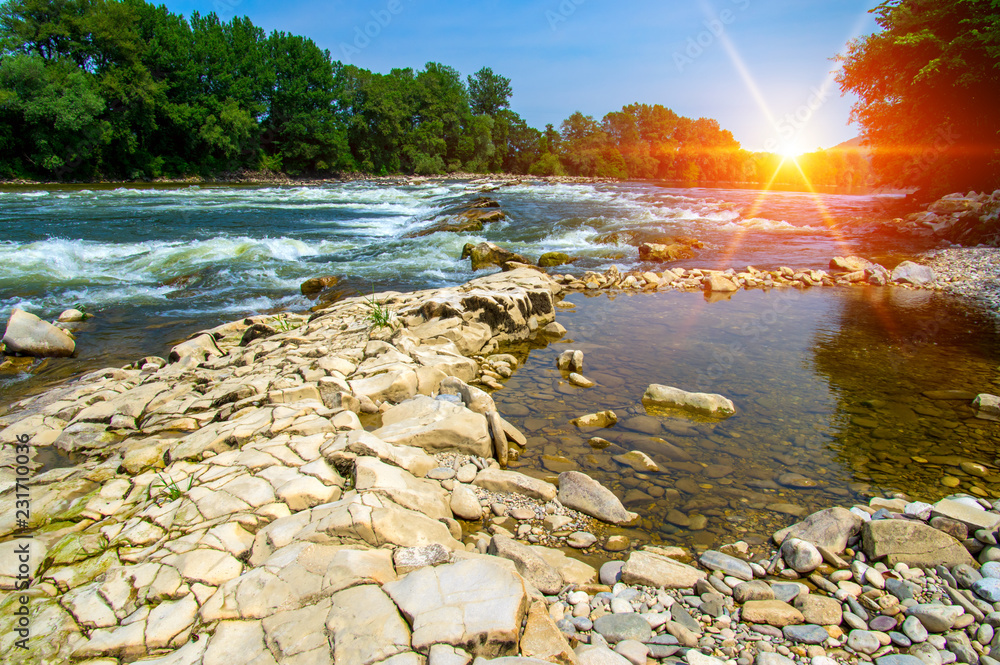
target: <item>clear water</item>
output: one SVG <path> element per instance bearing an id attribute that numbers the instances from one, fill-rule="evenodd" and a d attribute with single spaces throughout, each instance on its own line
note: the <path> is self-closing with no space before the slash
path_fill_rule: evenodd
<path id="1" fill-rule="evenodd" d="M 826 288 L 741 292 L 726 300 L 710 303 L 699 293 L 666 293 L 606 296 L 571 295 L 567 300 L 577 306 L 556 316 L 569 332 L 559 343 L 531 351 L 523 365 L 495 396 L 499 410 L 528 434 L 530 442 L 515 465 L 519 470 L 546 478 L 567 469 L 580 469 L 613 489 L 644 521 L 630 534 L 640 542 L 662 542 L 702 548 L 742 539 L 756 544 L 803 513 L 900 491 L 927 501 L 959 491 L 1000 498 L 1000 423 L 974 418 L 968 400 L 937 400 L 922 395 L 926 391 L 948 389 L 996 393 L 1000 388 L 1000 338 L 993 326 L 945 295 L 892 288 Z M 652 382 L 728 396 L 737 405 L 737 415 L 721 421 L 690 419 L 676 413 L 647 413 L 641 395 Z M 568 348 L 585 351 L 584 375 L 598 383 L 594 388 L 576 388 L 556 366 L 556 357 Z M 574 417 L 610 408 L 620 419 L 615 427 L 583 431 L 568 422 Z M 662 473 L 641 473 L 612 459 L 626 450 L 643 450 L 659 465 Z M 970 476 L 959 467 L 963 461 L 987 466 L 987 477 Z M 588 443 L 596 435 L 617 445 L 602 449 Z M 946 475 L 956 479 L 956 489 L 941 484 Z M 797 474 L 807 481 L 791 481 L 783 474 Z"/>

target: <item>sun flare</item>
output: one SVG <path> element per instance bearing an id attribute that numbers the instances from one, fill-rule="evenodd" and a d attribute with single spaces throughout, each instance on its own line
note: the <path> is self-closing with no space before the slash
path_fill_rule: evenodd
<path id="1" fill-rule="evenodd" d="M 783 159 L 795 161 L 806 152 L 797 144 L 790 144 L 782 147 L 779 151 L 779 153 Z"/>

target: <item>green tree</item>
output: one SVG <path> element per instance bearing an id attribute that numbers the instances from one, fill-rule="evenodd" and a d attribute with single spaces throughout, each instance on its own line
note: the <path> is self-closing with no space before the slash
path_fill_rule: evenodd
<path id="1" fill-rule="evenodd" d="M 886 0 L 873 10 L 881 31 L 850 43 L 838 81 L 843 92 L 853 92 L 859 97 L 852 110 L 852 119 L 860 124 L 865 142 L 873 149 L 873 167 L 881 183 L 907 187 L 916 186 L 929 195 L 970 188 L 991 189 L 1000 183 L 1000 32 L 1000 4 L 995 0 Z"/>
<path id="2" fill-rule="evenodd" d="M 283 167 L 288 173 L 321 172 L 332 170 L 354 170 L 354 161 L 349 150 L 346 127 L 334 104 L 338 96 L 335 69 L 341 67 L 340 63 L 332 64 L 329 52 L 319 49 L 310 39 L 275 31 L 267 40 L 268 59 L 274 84 L 263 92 L 265 116 L 260 125 L 265 139 L 262 149 L 266 164 Z"/>
<path id="3" fill-rule="evenodd" d="M 70 172 L 85 164 L 92 164 L 86 175 L 93 175 L 93 163 L 106 139 L 107 127 L 99 120 L 106 103 L 96 88 L 95 79 L 66 61 L 60 61 L 47 65 L 41 56 L 20 53 L 0 60 L 0 117 L 4 130 L 0 136 L 3 146 L 2 169 L 8 177 L 20 174 Z"/>
<path id="4" fill-rule="evenodd" d="M 510 79 L 496 74 L 488 67 L 484 67 L 472 75 L 468 76 L 468 88 L 472 114 L 477 115 L 485 114 L 494 117 L 503 109 L 508 109 L 512 92 Z"/>

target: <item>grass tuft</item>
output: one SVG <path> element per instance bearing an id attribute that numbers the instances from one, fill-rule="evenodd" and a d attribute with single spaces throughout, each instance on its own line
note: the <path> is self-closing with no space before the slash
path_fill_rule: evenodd
<path id="1" fill-rule="evenodd" d="M 366 316 L 372 327 L 378 329 L 385 327 L 391 327 L 392 317 L 392 312 L 386 304 L 377 300 L 373 289 L 372 297 L 364 297 L 364 301 L 370 310 Z"/>

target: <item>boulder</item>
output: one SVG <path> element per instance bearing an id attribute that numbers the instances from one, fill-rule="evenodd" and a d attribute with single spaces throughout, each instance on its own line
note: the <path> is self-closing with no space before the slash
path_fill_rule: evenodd
<path id="1" fill-rule="evenodd" d="M 707 577 L 706 573 L 698 569 L 665 556 L 660 555 L 645 551 L 633 551 L 621 570 L 621 581 L 627 584 L 634 584 L 667 589 L 677 589 L 692 588 L 699 580 Z"/>
<path id="2" fill-rule="evenodd" d="M 57 318 L 57 321 L 63 323 L 76 323 L 84 321 L 87 317 L 85 313 L 75 308 L 71 308 L 63 311 Z"/>
<path id="3" fill-rule="evenodd" d="M 909 261 L 904 261 L 897 266 L 891 273 L 891 278 L 893 282 L 902 283 L 907 283 L 918 286 L 923 286 L 934 282 L 935 278 L 935 273 L 930 267 L 922 265 Z"/>
<path id="4" fill-rule="evenodd" d="M 817 547 L 808 541 L 797 538 L 786 538 L 781 545 L 780 552 L 786 564 L 798 573 L 803 574 L 811 572 L 820 566 L 823 562 L 823 558 Z"/>
<path id="5" fill-rule="evenodd" d="M 529 608 L 525 627 L 520 642 L 520 652 L 525 659 L 534 658 L 542 662 L 569 665 L 576 662 L 576 658 L 566 638 L 549 615 L 545 602 L 541 600 L 533 601 Z"/>
<path id="6" fill-rule="evenodd" d="M 199 363 L 204 362 L 210 356 L 222 356 L 223 354 L 217 345 L 214 337 L 209 334 L 202 334 L 195 337 L 173 347 L 168 356 L 169 363 L 176 363 L 186 358 L 192 358 Z"/>
<path id="7" fill-rule="evenodd" d="M 617 423 L 617 415 L 612 411 L 609 410 L 600 412 L 588 414 L 571 420 L 570 423 L 580 427 L 604 428 L 611 427 Z"/>
<path id="8" fill-rule="evenodd" d="M 593 630 L 598 633 L 608 642 L 613 644 L 627 640 L 635 640 L 641 642 L 649 641 L 652 637 L 652 632 L 648 623 L 640 615 L 633 613 L 623 613 L 621 614 L 606 614 L 598 618 L 594 622 Z"/>
<path id="9" fill-rule="evenodd" d="M 901 562 L 913 567 L 933 567 L 940 564 L 950 567 L 960 564 L 974 565 L 974 560 L 962 543 L 941 531 L 920 522 L 905 520 L 882 519 L 866 522 L 862 530 L 863 551 L 871 562 L 884 558 L 886 565 L 891 567 Z"/>
<path id="10" fill-rule="evenodd" d="M 639 516 L 626 510 L 619 499 L 609 490 L 585 474 L 575 471 L 567 471 L 559 474 L 559 482 L 558 499 L 563 505 L 604 521 L 616 524 L 631 522 Z"/>
<path id="11" fill-rule="evenodd" d="M 744 603 L 751 600 L 773 600 L 775 596 L 772 587 L 761 579 L 737 584 L 733 589 L 733 594 L 734 600 L 739 603 Z"/>
<path id="12" fill-rule="evenodd" d="M 567 254 L 560 252 L 548 252 L 541 255 L 538 262 L 538 267 L 553 267 L 572 263 L 575 260 Z"/>
<path id="13" fill-rule="evenodd" d="M 475 494 L 467 484 L 457 483 L 452 491 L 450 502 L 450 508 L 456 518 L 473 521 L 481 519 L 482 515 L 482 508 Z"/>
<path id="14" fill-rule="evenodd" d="M 500 563 L 483 558 L 474 558 L 455 563 L 415 570 L 399 580 L 385 584 L 383 588 L 400 609 L 412 628 L 411 644 L 413 649 L 426 652 L 431 645 L 442 643 L 462 648 L 475 656 L 489 658 L 516 655 L 522 623 L 528 608 L 528 593 L 520 576 Z"/>
<path id="15" fill-rule="evenodd" d="M 438 543 L 429 545 L 404 548 L 398 548 L 392 552 L 392 563 L 398 575 L 404 575 L 417 569 L 427 566 L 434 566 L 452 562 L 452 553 Z"/>
<path id="16" fill-rule="evenodd" d="M 703 283 L 703 287 L 706 292 L 713 293 L 729 293 L 738 291 L 740 287 L 730 279 L 724 275 L 717 273 L 712 273 L 706 277 Z"/>
<path id="17" fill-rule="evenodd" d="M 715 394 L 689 392 L 678 388 L 657 384 L 650 384 L 642 397 L 644 404 L 656 407 L 671 407 L 694 411 L 715 417 L 728 417 L 735 414 L 736 410 L 732 401 L 721 395 Z"/>
<path id="18" fill-rule="evenodd" d="M 775 542 L 780 545 L 787 537 L 795 537 L 813 544 L 818 547 L 823 547 L 837 554 L 843 552 L 847 545 L 848 540 L 859 532 L 863 523 L 862 518 L 841 507 L 835 507 L 819 511 L 810 515 L 804 520 L 776 532 L 773 537 Z"/>
<path id="19" fill-rule="evenodd" d="M 711 570 L 718 570 L 728 575 L 744 581 L 751 581 L 754 577 L 752 568 L 746 561 L 718 551 L 711 550 L 707 550 L 700 556 L 699 560 L 702 565 Z"/>
<path id="20" fill-rule="evenodd" d="M 482 242 L 475 245 L 468 243 L 463 247 L 461 259 L 469 258 L 473 271 L 493 266 L 501 266 L 510 261 L 523 264 L 530 264 L 530 262 L 522 256 L 489 242 Z"/>
<path id="21" fill-rule="evenodd" d="M 478 387 L 472 386 L 455 377 L 448 377 L 440 382 L 440 394 L 449 394 L 459 396 L 466 407 L 475 412 L 484 415 L 497 410 L 496 404 L 490 395 Z"/>
<path id="22" fill-rule="evenodd" d="M 641 261 L 660 262 L 668 262 L 682 259 L 693 258 L 694 254 L 690 245 L 677 242 L 669 243 L 642 243 L 639 247 L 639 257 Z"/>
<path id="23" fill-rule="evenodd" d="M 949 194 L 949 197 L 944 197 L 930 204 L 927 209 L 929 212 L 941 214 L 950 214 L 958 212 L 977 211 L 981 208 L 981 203 L 973 199 L 960 196 L 952 198 Z"/>
<path id="24" fill-rule="evenodd" d="M 793 601 L 794 607 L 801 612 L 806 623 L 820 625 L 841 625 L 843 611 L 841 604 L 836 598 L 807 593 L 797 596 Z"/>
<path id="25" fill-rule="evenodd" d="M 832 270 L 838 272 L 851 273 L 868 270 L 875 265 L 870 260 L 855 256 L 837 257 L 831 259 L 829 266 Z"/>
<path id="26" fill-rule="evenodd" d="M 915 617 L 923 626 L 926 630 L 932 633 L 941 633 L 951 629 L 954 625 L 956 620 L 966 612 L 960 605 L 942 605 L 934 603 L 912 605 L 904 611 L 908 617 Z"/>
<path id="27" fill-rule="evenodd" d="M 584 354 L 581 350 L 566 350 L 561 353 L 557 359 L 557 366 L 560 370 L 570 372 L 583 372 Z"/>
<path id="28" fill-rule="evenodd" d="M 410 238 L 424 237 L 439 232 L 462 233 L 474 233 L 482 230 L 485 224 L 491 223 L 503 220 L 506 216 L 500 209 L 471 209 L 434 224 L 427 228 L 408 233 L 403 237 Z"/>
<path id="29" fill-rule="evenodd" d="M 349 381 L 350 390 L 360 399 L 365 397 L 374 402 L 379 401 L 387 401 L 397 403 L 403 402 L 414 397 L 417 393 L 418 380 L 416 371 L 412 367 L 403 365 L 392 365 L 387 371 L 367 377 Z"/>
<path id="30" fill-rule="evenodd" d="M 522 494 L 543 501 L 549 501 L 556 498 L 557 488 L 550 483 L 513 471 L 509 471 L 493 468 L 487 468 L 478 473 L 473 483 L 487 490 L 498 492 L 508 492 Z"/>
<path id="31" fill-rule="evenodd" d="M 492 457 L 493 445 L 486 417 L 462 406 L 420 395 L 385 411 L 382 417 L 383 426 L 371 433 L 376 437 L 388 443 L 417 447 L 436 452 L 455 452 L 487 458 Z"/>
<path id="32" fill-rule="evenodd" d="M 340 281 L 338 276 L 327 275 L 329 276 L 324 276 L 311 278 L 303 282 L 300 286 L 301 294 L 307 297 L 315 296 L 325 289 L 335 286 Z"/>
<path id="33" fill-rule="evenodd" d="M 973 408 L 977 410 L 978 414 L 994 417 L 1000 417 L 1000 396 L 993 395 L 984 393 L 977 395 L 972 404 Z"/>
<path id="34" fill-rule="evenodd" d="M 70 357 L 75 351 L 75 342 L 66 332 L 30 313 L 20 309 L 14 309 L 11 313 L 2 342 L 8 354 L 18 354 L 37 357 Z"/>

